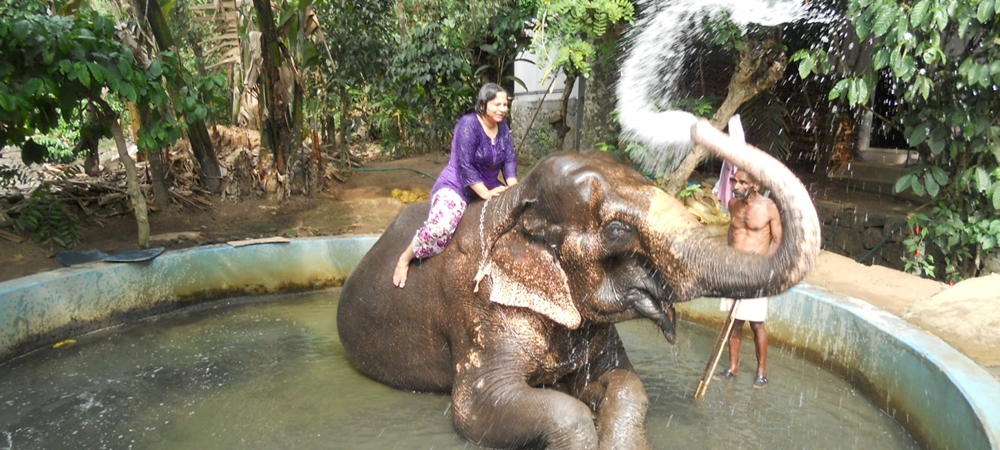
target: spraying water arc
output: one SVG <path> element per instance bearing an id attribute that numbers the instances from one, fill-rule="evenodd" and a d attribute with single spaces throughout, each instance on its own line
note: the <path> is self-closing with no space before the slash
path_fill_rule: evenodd
<path id="1" fill-rule="evenodd" d="M 681 0 L 671 1 L 643 0 L 638 4 L 647 15 L 638 21 L 629 35 L 632 45 L 622 65 L 620 81 L 617 86 L 618 110 L 625 139 L 638 142 L 648 147 L 649 151 L 637 151 L 631 155 L 646 170 L 661 174 L 674 169 L 692 147 L 691 130 L 697 119 L 692 113 L 670 109 L 686 51 L 687 36 L 691 28 L 682 26 L 693 18 L 709 15 L 715 12 L 728 11 L 731 20 L 739 26 L 744 27 L 751 23 L 766 25 L 775 25 L 806 18 L 809 12 L 806 4 L 799 0 Z"/>

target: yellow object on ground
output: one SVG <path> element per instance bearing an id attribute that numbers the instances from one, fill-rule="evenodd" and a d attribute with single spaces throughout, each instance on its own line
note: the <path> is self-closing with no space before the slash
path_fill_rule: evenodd
<path id="1" fill-rule="evenodd" d="M 406 190 L 395 188 L 391 191 L 390 197 L 399 200 L 405 204 L 409 204 L 417 202 L 429 200 L 430 196 L 428 191 L 419 187 L 417 187 L 411 190 Z"/>
<path id="2" fill-rule="evenodd" d="M 53 348 L 60 348 L 65 346 L 69 346 L 75 344 L 77 341 L 74 339 L 67 339 L 53 344 Z"/>

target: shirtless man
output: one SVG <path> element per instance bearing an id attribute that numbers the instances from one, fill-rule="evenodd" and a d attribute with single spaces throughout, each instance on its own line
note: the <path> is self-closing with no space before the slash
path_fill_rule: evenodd
<path id="1" fill-rule="evenodd" d="M 731 178 L 733 198 L 729 202 L 728 207 L 732 218 L 728 233 L 728 244 L 738 250 L 771 256 L 775 253 L 782 236 L 782 227 L 778 209 L 772 200 L 759 193 L 759 183 L 740 168 Z M 720 376 L 730 379 L 737 374 L 739 366 L 739 353 L 742 337 L 742 329 L 744 322 L 748 321 L 753 332 L 758 365 L 754 382 L 754 388 L 762 388 L 767 385 L 766 366 L 768 340 L 764 322 L 767 311 L 767 298 L 747 299 L 739 301 L 733 314 L 733 327 L 729 337 L 730 365 Z M 723 299 L 719 308 L 729 312 L 733 300 Z"/>

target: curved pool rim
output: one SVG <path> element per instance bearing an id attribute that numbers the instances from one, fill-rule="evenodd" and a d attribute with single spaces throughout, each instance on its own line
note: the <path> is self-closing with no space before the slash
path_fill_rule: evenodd
<path id="1" fill-rule="evenodd" d="M 139 263 L 91 263 L 46 272 L 0 283 L 0 362 L 99 328 L 132 321 L 205 301 L 235 296 L 276 294 L 339 287 L 379 236 L 352 236 L 303 238 L 281 243 L 266 243 L 236 247 L 224 244 L 169 251 L 152 260 Z M 926 448 L 1000 449 L 1000 384 L 985 369 L 938 338 L 889 313 L 860 300 L 802 283 L 771 300 L 767 325 L 772 345 L 778 345 L 839 373 L 890 414 Z M 715 299 L 699 299 L 677 306 L 683 319 L 716 327 L 726 318 Z"/>

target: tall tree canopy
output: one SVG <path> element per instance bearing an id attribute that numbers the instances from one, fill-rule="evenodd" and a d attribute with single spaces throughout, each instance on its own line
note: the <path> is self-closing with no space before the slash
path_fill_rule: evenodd
<path id="1" fill-rule="evenodd" d="M 906 241 L 912 254 L 906 266 L 915 272 L 951 281 L 977 275 L 987 254 L 995 251 L 1000 240 L 1000 114 L 1000 3 L 994 0 L 904 1 L 878 0 L 848 0 L 846 19 L 857 39 L 873 47 L 872 70 L 860 73 L 843 70 L 835 52 L 823 44 L 793 55 L 802 78 L 816 73 L 841 77 L 828 96 L 851 105 L 871 105 L 878 75 L 888 76 L 893 82 L 899 106 L 898 114 L 888 119 L 902 132 L 909 144 L 919 152 L 920 159 L 895 185 L 896 192 L 909 190 L 918 195 L 929 197 L 931 211 L 912 214 L 910 220 L 912 236 Z"/>

